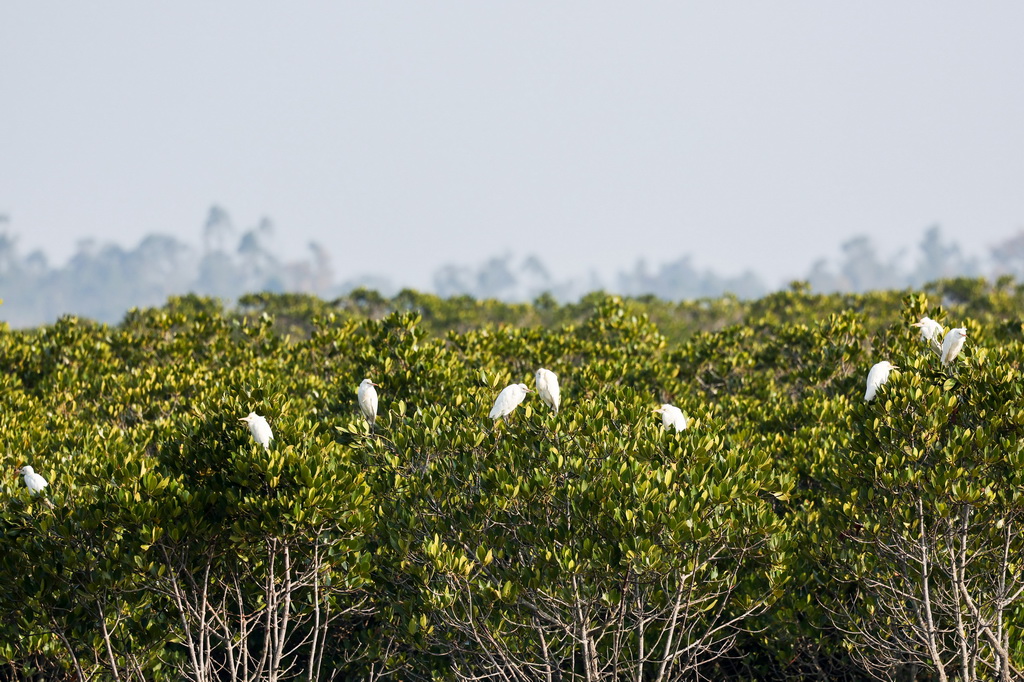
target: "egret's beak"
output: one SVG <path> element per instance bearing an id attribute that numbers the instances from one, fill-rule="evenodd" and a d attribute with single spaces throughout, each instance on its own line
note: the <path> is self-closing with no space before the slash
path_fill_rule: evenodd
<path id="1" fill-rule="evenodd" d="M 923 326 L 923 323 L 921 322 L 914 322 L 916 323 L 911 323 L 911 325 L 909 326 L 919 327 Z"/>
<path id="2" fill-rule="evenodd" d="M 653 411 L 655 413 L 663 413 L 663 408 L 654 408 Z"/>
<path id="3" fill-rule="evenodd" d="M 382 387 L 382 385 L 378 383 L 375 383 L 371 382 L 371 386 L 372 385 L 376 387 Z"/>
<path id="4" fill-rule="evenodd" d="M 248 422 L 250 418 L 246 417 L 242 417 L 244 418 L 240 418 L 237 420 L 244 422 Z"/>

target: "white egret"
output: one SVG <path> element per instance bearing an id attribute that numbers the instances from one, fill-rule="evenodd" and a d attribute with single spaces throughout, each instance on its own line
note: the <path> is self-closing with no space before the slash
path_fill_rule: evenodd
<path id="1" fill-rule="evenodd" d="M 535 376 L 536 390 L 540 398 L 557 414 L 560 402 L 560 390 L 557 377 L 552 371 L 542 368 L 537 370 Z"/>
<path id="2" fill-rule="evenodd" d="M 943 326 L 939 323 L 924 315 L 918 322 L 910 324 L 911 326 L 919 328 L 921 341 L 928 343 L 937 354 L 941 353 L 940 339 L 944 332 Z"/>
<path id="3" fill-rule="evenodd" d="M 249 413 L 246 417 L 239 418 L 239 421 L 245 422 L 255 441 L 269 451 L 270 442 L 274 437 L 270 425 L 264 417 L 257 415 L 254 411 Z"/>
<path id="4" fill-rule="evenodd" d="M 375 387 L 380 385 L 374 383 L 371 379 L 366 378 L 359 384 L 357 395 L 357 399 L 360 410 L 367 421 L 372 432 L 374 428 L 378 405 L 378 397 Z"/>
<path id="5" fill-rule="evenodd" d="M 891 370 L 899 368 L 887 361 L 882 361 L 872 366 L 869 371 L 866 384 L 866 390 L 864 399 L 867 403 L 874 398 L 878 389 L 888 381 Z"/>
<path id="6" fill-rule="evenodd" d="M 676 406 L 669 404 L 662 404 L 660 408 L 655 408 L 653 412 L 661 414 L 664 428 L 673 427 L 678 432 L 686 429 L 688 425 L 688 421 L 682 411 Z"/>
<path id="7" fill-rule="evenodd" d="M 966 328 L 963 327 L 959 328 L 954 328 L 947 332 L 942 343 L 940 358 L 943 366 L 947 365 L 955 359 L 961 351 L 965 342 L 967 335 Z"/>
<path id="8" fill-rule="evenodd" d="M 507 385 L 499 394 L 488 416 L 493 420 L 497 420 L 507 416 L 525 399 L 527 393 L 532 392 L 526 385 L 522 383 Z"/>
<path id="9" fill-rule="evenodd" d="M 33 467 L 26 465 L 18 469 L 18 473 L 22 475 L 25 485 L 33 496 L 39 493 L 49 484 L 40 474 L 35 473 Z M 49 500 L 44 497 L 43 502 L 51 509 L 53 509 L 53 505 Z"/>

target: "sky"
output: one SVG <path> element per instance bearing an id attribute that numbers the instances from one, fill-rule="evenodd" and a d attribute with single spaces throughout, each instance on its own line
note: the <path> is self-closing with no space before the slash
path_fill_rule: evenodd
<path id="1" fill-rule="evenodd" d="M 225 207 L 241 230 L 268 216 L 275 224 L 274 250 L 284 258 L 303 257 L 309 240 L 319 241 L 331 252 L 337 278 L 380 273 L 400 285 L 428 286 L 432 272 L 448 263 L 472 265 L 499 254 L 539 255 L 556 277 L 630 269 L 640 257 L 653 265 L 691 255 L 697 265 L 732 275 L 750 267 L 769 280 L 805 274 L 816 257 L 838 255 L 839 244 L 855 234 L 869 234 L 883 252 L 913 251 L 925 228 L 937 224 L 969 253 L 980 254 L 1024 227 L 1024 5 L 1020 0 L 823 3 L 819 1 L 715 2 L 312 2 L 205 1 L 64 3 L 38 0 L 0 3 L 0 208 L 23 253 L 38 247 L 62 263 L 85 237 L 132 247 L 146 234 L 164 232 L 199 246 L 209 206 Z"/>

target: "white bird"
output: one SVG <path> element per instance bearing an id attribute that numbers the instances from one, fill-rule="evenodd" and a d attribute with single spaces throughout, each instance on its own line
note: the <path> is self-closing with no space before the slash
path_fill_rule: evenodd
<path id="1" fill-rule="evenodd" d="M 910 324 L 920 329 L 920 337 L 922 342 L 929 343 L 937 353 L 940 351 L 940 338 L 944 332 L 943 326 L 939 323 L 924 315 L 918 322 Z"/>
<path id="2" fill-rule="evenodd" d="M 19 469 L 18 473 L 22 475 L 25 485 L 33 496 L 39 493 L 49 484 L 40 474 L 35 473 L 33 467 L 26 465 Z M 47 499 L 43 497 L 43 502 L 52 510 L 53 504 Z"/>
<path id="3" fill-rule="evenodd" d="M 959 328 L 954 328 L 947 332 L 942 343 L 940 358 L 943 366 L 947 365 L 955 359 L 961 351 L 965 342 L 967 335 L 966 328 L 963 327 Z"/>
<path id="4" fill-rule="evenodd" d="M 510 414 L 525 398 L 528 392 L 533 392 L 526 385 L 522 383 L 507 385 L 498 395 L 492 408 L 489 413 L 489 418 L 496 420 L 500 419 Z"/>
<path id="5" fill-rule="evenodd" d="M 274 437 L 270 426 L 265 418 L 256 414 L 255 412 L 251 412 L 246 416 L 238 420 L 245 422 L 255 441 L 269 451 L 270 442 Z"/>
<path id="6" fill-rule="evenodd" d="M 678 432 L 686 429 L 688 425 L 688 421 L 682 411 L 676 406 L 669 404 L 662 404 L 660 408 L 656 408 L 653 412 L 661 414 L 664 428 L 673 427 Z"/>
<path id="7" fill-rule="evenodd" d="M 537 370 L 535 376 L 536 390 L 540 398 L 557 414 L 560 402 L 560 390 L 557 377 L 552 371 L 542 368 Z"/>
<path id="8" fill-rule="evenodd" d="M 864 399 L 867 403 L 874 398 L 878 389 L 888 381 L 891 370 L 899 368 L 886 361 L 882 361 L 872 366 L 869 371 L 866 384 L 866 390 Z"/>
<path id="9" fill-rule="evenodd" d="M 378 396 L 374 386 L 380 386 L 374 383 L 371 379 L 366 378 L 359 384 L 357 395 L 357 399 L 360 410 L 367 421 L 372 432 L 374 428 L 378 405 Z"/>

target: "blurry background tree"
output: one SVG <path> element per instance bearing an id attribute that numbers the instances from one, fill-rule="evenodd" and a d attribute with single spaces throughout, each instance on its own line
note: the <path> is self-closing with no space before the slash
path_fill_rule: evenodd
<path id="1" fill-rule="evenodd" d="M 991 255 L 996 267 L 996 274 L 1008 274 L 1020 277 L 1024 272 L 1024 229 L 1015 235 L 992 247 Z"/>
<path id="2" fill-rule="evenodd" d="M 303 258 L 287 261 L 279 257 L 273 240 L 280 232 L 268 216 L 249 227 L 237 226 L 224 206 L 211 205 L 201 228 L 201 248 L 173 235 L 148 235 L 134 248 L 83 240 L 65 265 L 52 264 L 44 252 L 19 253 L 16 228 L 9 215 L 0 214 L 0 288 L 6 301 L 2 315 L 15 329 L 50 322 L 65 314 L 74 314 L 108 323 L 118 322 L 130 308 L 158 305 L 172 295 L 192 294 L 215 297 L 231 305 L 248 292 L 306 293 L 328 298 L 343 296 L 357 289 L 375 290 L 385 296 L 395 296 L 399 286 L 379 273 L 354 270 L 336 271 L 329 251 L 314 241 Z M 780 286 L 767 285 L 762 275 L 752 270 L 727 275 L 696 265 L 694 253 L 666 253 L 667 261 L 654 265 L 642 260 L 606 278 L 592 271 L 561 278 L 538 255 L 515 256 L 506 252 L 477 265 L 439 262 L 432 278 L 432 292 L 444 298 L 463 296 L 512 302 L 533 301 L 545 293 L 562 302 L 581 300 L 590 291 L 608 291 L 633 297 L 650 296 L 677 301 L 733 295 L 741 299 L 754 299 Z M 813 292 L 860 292 L 918 286 L 945 278 L 1011 275 L 1024 278 L 1024 232 L 993 246 L 985 260 L 964 255 L 959 245 L 944 238 L 940 226 L 931 226 L 923 233 L 916 262 L 905 267 L 905 252 L 883 255 L 867 236 L 854 236 L 842 244 L 838 260 L 822 258 L 813 263 L 804 276 Z"/>

